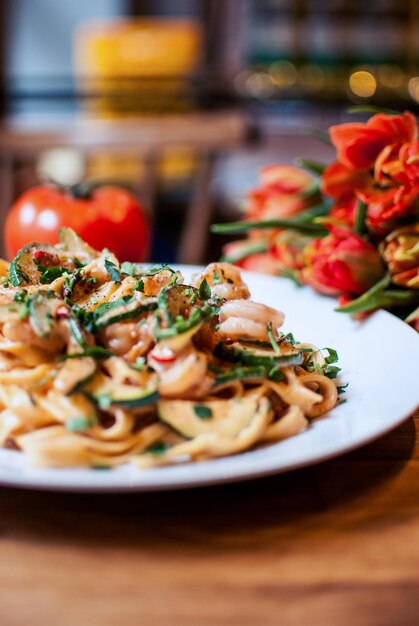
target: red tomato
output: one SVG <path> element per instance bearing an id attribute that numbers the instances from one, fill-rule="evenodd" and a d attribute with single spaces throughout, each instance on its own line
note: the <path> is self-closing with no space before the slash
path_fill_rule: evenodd
<path id="1" fill-rule="evenodd" d="M 38 185 L 24 192 L 11 208 L 5 222 L 5 245 L 7 256 L 12 259 L 22 246 L 31 242 L 38 242 L 54 244 L 58 242 L 58 229 L 63 226 L 72 227 L 88 244 L 97 249 L 108 248 L 121 260 L 141 262 L 146 260 L 149 251 L 150 233 L 148 221 L 143 208 L 134 195 L 125 189 L 108 185 L 93 188 L 87 197 L 76 197 L 74 193 L 49 185 Z"/>

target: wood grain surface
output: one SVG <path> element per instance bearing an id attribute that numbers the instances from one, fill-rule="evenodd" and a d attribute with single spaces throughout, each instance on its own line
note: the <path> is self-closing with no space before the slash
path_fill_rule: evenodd
<path id="1" fill-rule="evenodd" d="M 0 626 L 132 626 L 225 626 L 293 625 L 350 626 L 417 626 L 419 619 L 419 413 L 391 433 L 372 444 L 341 458 L 285 475 L 234 485 L 158 494 L 94 495 L 54 494 L 0 489 Z"/>

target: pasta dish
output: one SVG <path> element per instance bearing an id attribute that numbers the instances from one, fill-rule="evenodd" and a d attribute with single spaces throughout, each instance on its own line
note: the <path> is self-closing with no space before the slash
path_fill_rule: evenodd
<path id="1" fill-rule="evenodd" d="M 95 251 L 70 229 L 62 228 L 59 245 L 32 243 L 21 249 L 11 264 L 0 260 L 0 446 L 22 451 L 31 465 L 47 467 L 80 467 L 107 468 L 127 462 L 143 468 L 207 459 L 239 453 L 258 445 L 272 443 L 300 433 L 311 420 L 333 409 L 343 388 L 338 378 L 337 355 L 334 350 L 296 341 L 292 335 L 281 332 L 284 313 L 253 301 L 237 267 L 224 263 L 212 263 L 185 285 L 182 275 L 165 264 L 144 268 L 129 262 L 120 263 L 109 250 Z"/>

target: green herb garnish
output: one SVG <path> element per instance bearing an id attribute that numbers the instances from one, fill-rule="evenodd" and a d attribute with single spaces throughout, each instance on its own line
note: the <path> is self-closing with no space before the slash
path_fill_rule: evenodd
<path id="1" fill-rule="evenodd" d="M 130 366 L 133 369 L 140 371 L 144 370 L 146 364 L 145 357 L 143 357 L 141 356 L 136 359 L 135 363 L 131 363 Z"/>
<path id="2" fill-rule="evenodd" d="M 219 273 L 216 271 L 214 271 L 213 276 L 213 282 L 214 284 L 218 284 L 222 282 Z"/>
<path id="3" fill-rule="evenodd" d="M 204 420 L 208 419 L 212 417 L 212 409 L 204 405 L 194 405 L 193 409 L 197 417 Z"/>
<path id="4" fill-rule="evenodd" d="M 120 273 L 120 271 L 114 263 L 108 259 L 106 259 L 104 263 L 106 269 L 112 281 L 117 282 L 121 282 Z"/>
<path id="5" fill-rule="evenodd" d="M 270 344 L 271 344 L 272 348 L 276 354 L 280 354 L 280 349 L 274 337 L 273 332 L 272 322 L 270 322 L 267 328 L 267 332 Z"/>
<path id="6" fill-rule="evenodd" d="M 85 347 L 85 340 L 81 329 L 78 323 L 78 321 L 76 317 L 69 317 L 68 320 L 68 325 L 71 333 L 76 342 L 82 347 Z"/>
<path id="7" fill-rule="evenodd" d="M 199 287 L 199 294 L 202 300 L 208 300 L 211 296 L 211 290 L 208 283 L 206 279 L 204 279 L 201 283 Z"/>
<path id="8" fill-rule="evenodd" d="M 9 268 L 9 278 L 12 286 L 17 287 L 23 282 L 29 283 L 30 281 L 29 277 L 17 264 L 15 259 L 11 264 Z"/>
<path id="9" fill-rule="evenodd" d="M 106 359 L 114 355 L 112 352 L 100 346 L 93 346 L 87 348 L 81 352 L 61 355 L 59 358 L 60 360 L 64 360 L 76 358 L 91 357 L 98 359 Z"/>
<path id="10" fill-rule="evenodd" d="M 170 445 L 164 442 L 158 441 L 160 442 L 156 442 L 143 451 L 141 454 L 146 454 L 161 455 L 171 447 Z"/>
<path id="11" fill-rule="evenodd" d="M 94 398 L 95 401 L 101 410 L 108 410 L 112 403 L 112 399 L 110 394 L 108 393 L 102 393 L 104 394 L 96 395 Z"/>
<path id="12" fill-rule="evenodd" d="M 337 351 L 331 348 L 325 348 L 323 349 L 328 351 L 328 356 L 324 358 L 327 364 L 332 364 L 338 362 L 339 359 Z"/>
<path id="13" fill-rule="evenodd" d="M 25 289 L 21 289 L 23 290 L 14 294 L 13 299 L 16 302 L 22 303 L 26 300 L 28 293 Z"/>
<path id="14" fill-rule="evenodd" d="M 81 432 L 87 430 L 92 426 L 97 423 L 97 417 L 88 418 L 83 416 L 78 416 L 76 417 L 71 417 L 66 420 L 65 425 L 66 429 L 72 432 Z"/>
<path id="15" fill-rule="evenodd" d="M 335 379 L 338 375 L 341 370 L 342 369 L 338 367 L 333 365 L 326 365 L 323 369 L 323 371 L 324 375 L 331 379 Z"/>
<path id="16" fill-rule="evenodd" d="M 67 268 L 58 267 L 51 267 L 43 269 L 44 270 L 40 276 L 39 281 L 42 284 L 49 284 L 57 278 L 61 276 L 65 273 L 67 273 Z"/>
<path id="17" fill-rule="evenodd" d="M 135 291 L 144 292 L 144 281 L 141 279 L 139 279 L 136 283 L 135 288 L 134 286 Z"/>
<path id="18" fill-rule="evenodd" d="M 130 276 L 135 276 L 138 271 L 138 268 L 135 263 L 127 262 L 129 261 L 125 261 L 121 264 L 120 269 L 121 273 L 126 274 Z"/>

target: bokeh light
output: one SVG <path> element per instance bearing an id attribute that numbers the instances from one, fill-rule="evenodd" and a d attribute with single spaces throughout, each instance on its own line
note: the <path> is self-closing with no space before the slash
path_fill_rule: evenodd
<path id="1" fill-rule="evenodd" d="M 368 71 L 360 70 L 352 73 L 349 79 L 349 85 L 352 92 L 356 95 L 363 98 L 367 98 L 373 96 L 376 91 L 377 87 L 377 82 L 374 76 Z"/>

